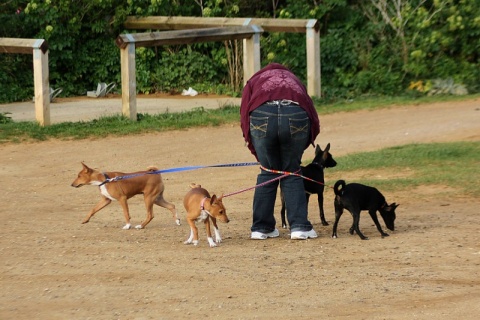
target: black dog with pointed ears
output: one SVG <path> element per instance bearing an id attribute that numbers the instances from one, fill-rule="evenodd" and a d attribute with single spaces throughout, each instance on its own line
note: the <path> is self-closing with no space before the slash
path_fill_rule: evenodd
<path id="1" fill-rule="evenodd" d="M 306 166 L 301 166 L 301 174 L 306 177 L 318 182 L 318 183 L 304 179 L 304 186 L 308 204 L 310 195 L 317 194 L 320 218 L 323 226 L 329 225 L 325 218 L 323 205 L 324 201 L 323 192 L 324 194 L 324 168 L 335 167 L 337 163 L 329 152 L 330 148 L 330 144 L 329 142 L 323 151 L 318 143 L 315 150 L 315 156 L 312 162 Z M 285 203 L 283 195 L 281 191 L 281 199 L 282 203 L 281 214 L 282 227 L 287 228 L 285 215 L 286 213 Z"/>
<path id="2" fill-rule="evenodd" d="M 338 180 L 334 186 L 335 198 L 334 202 L 335 210 L 335 220 L 333 228 L 332 238 L 337 238 L 337 226 L 344 209 L 347 209 L 351 214 L 353 218 L 353 223 L 349 231 L 353 236 L 354 230 L 363 241 L 369 239 L 362 234 L 359 228 L 360 212 L 367 209 L 370 215 L 382 237 L 390 236 L 383 231 L 378 220 L 376 212 L 379 211 L 388 229 L 394 231 L 394 222 L 396 218 L 395 208 L 399 206 L 395 203 L 389 205 L 386 201 L 384 196 L 375 188 L 356 183 L 346 184 L 344 180 Z"/>

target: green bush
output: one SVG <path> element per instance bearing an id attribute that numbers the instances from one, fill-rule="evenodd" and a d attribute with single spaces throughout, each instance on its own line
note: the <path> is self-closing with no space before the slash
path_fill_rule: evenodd
<path id="1" fill-rule="evenodd" d="M 81 95 L 95 88 L 98 82 L 120 82 L 120 52 L 113 42 L 120 33 L 137 31 L 124 29 L 123 24 L 128 15 L 196 16 L 215 17 L 258 17 L 288 19 L 318 19 L 320 27 L 321 51 L 322 94 L 329 99 L 344 99 L 358 96 L 403 95 L 412 83 L 436 79 L 451 79 L 472 93 L 480 92 L 480 8 L 478 1 L 448 0 L 426 1 L 402 0 L 402 10 L 397 12 L 392 2 L 386 1 L 386 12 L 382 12 L 369 1 L 325 0 L 320 2 L 291 0 L 267 2 L 246 0 L 216 1 L 140 0 L 133 1 L 115 0 L 10 0 L 0 3 L 0 37 L 43 38 L 49 42 L 50 85 L 55 88 L 62 87 L 62 96 Z M 237 61 L 234 69 L 227 62 L 240 56 L 238 52 L 226 56 L 225 43 L 213 42 L 177 47 L 157 47 L 137 52 L 137 88 L 139 92 L 152 93 L 157 91 L 180 92 L 191 85 L 208 91 L 232 92 L 237 95 L 241 92 L 241 67 Z M 305 34 L 265 33 L 261 37 L 261 55 L 262 67 L 270 62 L 284 63 L 302 79 L 306 80 Z M 27 100 L 33 96 L 32 57 L 20 55 L 0 54 L 0 102 Z M 416 91 L 418 95 L 427 93 Z"/>

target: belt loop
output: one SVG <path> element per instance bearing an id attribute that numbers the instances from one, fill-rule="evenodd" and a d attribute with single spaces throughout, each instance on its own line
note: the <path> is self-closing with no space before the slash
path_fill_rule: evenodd
<path id="1" fill-rule="evenodd" d="M 283 100 L 275 100 L 267 101 L 266 104 L 272 105 L 276 105 L 278 106 L 283 105 L 281 106 L 286 106 L 294 104 L 295 105 L 299 105 L 299 103 L 298 102 L 286 99 L 281 99 Z"/>

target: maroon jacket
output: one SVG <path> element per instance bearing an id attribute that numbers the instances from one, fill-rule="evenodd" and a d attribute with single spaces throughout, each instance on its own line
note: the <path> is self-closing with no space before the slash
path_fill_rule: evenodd
<path id="1" fill-rule="evenodd" d="M 252 154 L 256 156 L 256 153 L 251 142 L 250 132 L 250 113 L 258 107 L 268 101 L 285 99 L 297 102 L 307 113 L 311 122 L 311 129 L 310 142 L 313 146 L 316 138 L 320 131 L 320 125 L 318 115 L 314 107 L 313 102 L 302 83 L 289 69 L 282 65 L 277 63 L 271 63 L 256 73 L 249 79 L 244 88 L 242 94 L 240 113 L 243 136 Z"/>

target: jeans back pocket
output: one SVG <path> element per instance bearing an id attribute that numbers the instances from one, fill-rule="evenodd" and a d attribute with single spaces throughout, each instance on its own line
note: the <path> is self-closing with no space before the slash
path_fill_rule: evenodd
<path id="1" fill-rule="evenodd" d="M 290 118 L 289 121 L 291 138 L 294 140 L 304 140 L 308 139 L 309 135 L 310 127 L 310 121 L 308 117 L 300 119 Z"/>
<path id="2" fill-rule="evenodd" d="M 250 119 L 250 133 L 252 137 L 257 138 L 263 138 L 265 137 L 267 133 L 268 123 L 268 117 L 259 117 L 251 116 Z"/>

